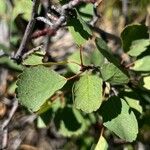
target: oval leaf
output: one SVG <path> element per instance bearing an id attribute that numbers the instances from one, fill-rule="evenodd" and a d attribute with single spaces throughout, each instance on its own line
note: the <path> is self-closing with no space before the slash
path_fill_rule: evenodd
<path id="1" fill-rule="evenodd" d="M 138 130 L 138 124 L 135 116 L 133 112 L 125 101 L 126 100 L 119 99 L 119 97 L 113 96 L 108 100 L 101 106 L 101 110 L 100 111 L 103 118 L 104 123 L 103 123 L 105 127 L 106 127 L 111 131 L 113 131 L 116 135 L 125 140 L 131 142 L 135 140 L 137 136 Z"/>
<path id="2" fill-rule="evenodd" d="M 18 99 L 22 105 L 33 111 L 35 111 L 39 110 L 41 106 L 45 103 L 46 100 L 50 97 L 58 90 L 63 87 L 67 80 L 63 77 L 61 76 L 57 73 L 45 67 L 41 66 L 37 66 L 37 67 L 28 68 L 24 70 L 22 74 L 20 75 L 18 80 L 17 83 L 18 88 L 17 89 L 17 93 Z"/>
<path id="3" fill-rule="evenodd" d="M 87 72 L 81 77 L 80 77 L 79 81 L 76 82 L 73 88 L 74 100 L 74 104 L 77 109 L 81 109 L 83 111 L 87 113 L 90 113 L 97 110 L 100 106 L 102 102 L 102 79 L 98 76 L 94 74 L 90 74 Z"/>

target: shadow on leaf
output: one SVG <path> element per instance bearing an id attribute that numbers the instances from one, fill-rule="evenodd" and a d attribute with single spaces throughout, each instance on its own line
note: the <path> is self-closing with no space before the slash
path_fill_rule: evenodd
<path id="1" fill-rule="evenodd" d="M 61 124 L 64 124 L 66 129 L 70 131 L 75 131 L 79 129 L 80 129 L 81 125 L 81 124 L 77 119 L 77 117 L 74 112 L 72 108 L 70 107 L 66 107 L 63 109 L 59 109 L 57 113 L 56 114 L 54 121 L 56 125 L 56 126 L 59 130 L 61 126 Z"/>
<path id="2" fill-rule="evenodd" d="M 121 99 L 120 101 L 119 97 L 115 96 L 110 97 L 106 102 L 105 102 L 101 105 L 100 110 L 99 112 L 102 117 L 103 117 L 103 121 L 105 122 L 110 121 L 115 118 L 120 114 L 121 114 L 122 105 L 121 103 Z"/>

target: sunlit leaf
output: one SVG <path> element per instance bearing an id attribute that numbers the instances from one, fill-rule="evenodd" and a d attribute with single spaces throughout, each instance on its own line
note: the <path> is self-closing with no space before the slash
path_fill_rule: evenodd
<path id="1" fill-rule="evenodd" d="M 147 76 L 143 78 L 144 85 L 142 86 L 145 88 L 149 90 L 150 90 L 150 76 Z"/>
<path id="2" fill-rule="evenodd" d="M 107 150 L 108 149 L 108 145 L 106 139 L 102 136 L 100 136 L 99 140 L 95 148 L 95 150 Z"/>
<path id="3" fill-rule="evenodd" d="M 78 109 L 80 109 L 85 112 L 88 113 L 95 111 L 99 108 L 102 102 L 102 80 L 99 76 L 95 74 L 91 74 L 87 72 L 82 76 L 80 77 L 79 81 L 76 82 L 73 88 L 74 100 L 74 106 Z"/>
<path id="4" fill-rule="evenodd" d="M 102 115 L 104 123 L 102 124 L 106 127 L 111 131 L 113 131 L 116 135 L 125 140 L 131 142 L 135 140 L 137 136 L 138 132 L 138 125 L 137 120 L 133 112 L 128 105 L 125 100 L 119 98 L 119 97 L 114 96 L 109 99 L 101 106 L 100 113 Z"/>
<path id="5" fill-rule="evenodd" d="M 70 18 L 69 22 L 68 23 L 68 27 L 69 31 L 72 35 L 74 40 L 77 45 L 81 45 L 85 44 L 90 37 L 92 33 L 90 29 L 83 19 L 82 19 L 80 15 L 76 10 L 75 14 L 76 12 L 76 17 Z"/>
<path id="6" fill-rule="evenodd" d="M 83 6 L 80 6 L 79 9 L 79 13 L 83 20 L 86 21 L 90 21 L 92 18 L 94 12 L 93 9 L 93 4 L 90 3 Z"/>
<path id="7" fill-rule="evenodd" d="M 68 57 L 68 66 L 70 70 L 74 73 L 76 73 L 76 74 L 80 72 L 81 66 L 80 67 L 81 63 L 80 54 L 79 50 L 73 53 L 73 54 Z M 90 60 L 87 55 L 83 52 L 82 54 L 83 64 L 85 65 L 89 65 L 90 64 Z"/>
<path id="8" fill-rule="evenodd" d="M 134 62 L 134 66 L 130 68 L 133 70 L 138 71 L 150 71 L 150 64 L 149 66 L 150 62 L 150 56 L 146 56 L 142 58 L 137 60 Z"/>
<path id="9" fill-rule="evenodd" d="M 23 60 L 22 64 L 25 65 L 34 65 L 43 64 L 42 60 L 43 58 L 44 52 L 36 52 L 30 55 L 25 59 Z"/>
<path id="10" fill-rule="evenodd" d="M 141 106 L 138 100 L 132 99 L 128 97 L 125 97 L 125 99 L 130 107 L 136 110 L 142 114 L 143 111 Z"/>
<path id="11" fill-rule="evenodd" d="M 130 49 L 132 42 L 139 39 L 148 39 L 149 35 L 148 34 L 148 28 L 144 25 L 136 24 L 132 24 L 134 25 L 129 25 L 125 27 L 126 28 L 122 31 L 121 35 L 123 47 L 123 50 L 126 52 L 128 52 Z"/>
<path id="12" fill-rule="evenodd" d="M 13 10 L 12 19 L 14 20 L 18 15 L 22 15 L 25 20 L 29 20 L 31 15 L 32 7 L 32 1 L 30 0 L 14 0 L 14 4 L 15 6 Z"/>
<path id="13" fill-rule="evenodd" d="M 150 44 L 150 40 L 148 39 L 141 39 L 139 40 L 133 41 L 129 51 L 128 52 L 129 55 L 134 56 L 138 56 L 139 55 L 146 50 L 147 50 L 147 46 L 149 46 Z"/>
<path id="14" fill-rule="evenodd" d="M 33 67 L 25 69 L 21 75 L 20 75 L 18 80 L 17 83 L 18 86 L 17 91 L 17 95 L 19 102 L 30 110 L 35 111 L 39 110 L 41 106 L 45 103 L 47 99 L 53 95 L 56 91 L 63 87 L 67 80 L 56 72 L 45 67 L 41 66 L 36 66 L 38 67 Z"/>

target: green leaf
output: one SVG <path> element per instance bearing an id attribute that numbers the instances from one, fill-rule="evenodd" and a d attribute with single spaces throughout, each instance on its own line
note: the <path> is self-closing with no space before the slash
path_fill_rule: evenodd
<path id="1" fill-rule="evenodd" d="M 108 149 L 108 145 L 107 142 L 103 136 L 100 136 L 99 140 L 95 148 L 95 150 L 107 150 Z"/>
<path id="2" fill-rule="evenodd" d="M 4 53 L 8 55 L 10 55 L 11 54 L 10 49 L 9 47 L 5 46 L 5 42 L 4 44 L 0 43 L 0 49 L 3 50 Z"/>
<path id="3" fill-rule="evenodd" d="M 142 86 L 145 88 L 149 90 L 150 90 L 150 76 L 147 76 L 143 78 L 144 85 Z"/>
<path id="4" fill-rule="evenodd" d="M 138 96 L 136 92 L 135 92 L 130 89 L 128 89 L 119 93 L 121 95 L 119 96 L 126 100 L 128 104 L 130 107 L 131 108 L 135 109 L 137 111 L 142 114 L 143 110 L 140 104 L 140 100 L 141 100 L 139 96 Z"/>
<path id="5" fill-rule="evenodd" d="M 0 57 L 0 66 L 4 66 L 10 69 L 12 69 L 18 71 L 22 71 L 23 69 L 24 68 L 20 65 L 19 65 L 12 60 L 7 56 L 4 56 Z"/>
<path id="6" fill-rule="evenodd" d="M 21 75 L 20 75 L 18 80 L 17 83 L 18 88 L 17 89 L 17 94 L 19 102 L 30 110 L 35 111 L 39 110 L 41 106 L 45 103 L 47 99 L 53 95 L 56 91 L 62 88 L 67 81 L 66 78 L 63 77 L 58 74 L 59 73 L 54 72 L 54 71 L 42 66 L 36 66 L 38 67 L 33 67 L 25 69 Z"/>
<path id="7" fill-rule="evenodd" d="M 130 49 L 132 42 L 139 39 L 148 39 L 149 35 L 148 34 L 148 29 L 145 25 L 141 25 L 135 24 L 134 25 L 130 25 L 125 28 L 122 32 L 121 35 L 123 47 L 123 50 L 126 52 L 128 52 Z"/>
<path id="8" fill-rule="evenodd" d="M 13 20 L 16 19 L 17 16 L 21 14 L 24 19 L 28 21 L 29 21 L 30 17 L 31 17 L 32 5 L 32 1 L 30 0 L 14 0 L 14 6 L 15 4 L 13 11 L 12 18 Z"/>
<path id="9" fill-rule="evenodd" d="M 130 56 L 138 56 L 139 55 L 146 50 L 147 50 L 147 48 L 150 44 L 150 40 L 148 39 L 139 39 L 141 40 L 136 40 L 132 42 L 132 44 L 128 53 Z"/>
<path id="10" fill-rule="evenodd" d="M 7 92 L 9 95 L 13 95 L 15 92 L 17 87 L 16 82 L 17 81 L 13 82 L 14 83 L 10 84 L 7 90 Z"/>
<path id="11" fill-rule="evenodd" d="M 150 56 L 146 56 L 142 58 L 137 60 L 134 62 L 134 66 L 130 68 L 133 70 L 138 71 L 150 71 L 150 64 L 149 66 L 150 62 Z"/>
<path id="12" fill-rule="evenodd" d="M 23 60 L 22 64 L 25 65 L 34 65 L 43 64 L 42 60 L 43 58 L 44 52 L 39 51 L 41 52 L 36 52 L 32 54 L 25 59 Z"/>
<path id="13" fill-rule="evenodd" d="M 81 17 L 77 11 L 75 11 L 76 15 L 75 17 L 69 19 L 68 24 L 68 28 L 70 33 L 72 34 L 73 38 L 77 45 L 81 45 L 85 44 L 90 37 L 92 33 L 90 29 L 83 19 Z"/>
<path id="14" fill-rule="evenodd" d="M 76 109 L 71 107 L 72 106 L 67 106 L 63 109 L 59 109 L 56 114 L 54 120 L 55 125 L 61 135 L 69 137 L 74 136 L 78 136 L 82 134 L 87 128 L 86 122 L 85 121 L 83 117 L 80 112 Z"/>
<path id="15" fill-rule="evenodd" d="M 125 84 L 129 82 L 129 78 L 115 66 L 111 63 L 106 63 L 108 64 L 104 64 L 101 69 L 101 74 L 104 81 L 110 82 L 110 83 L 115 85 L 118 84 Z"/>
<path id="16" fill-rule="evenodd" d="M 128 97 L 125 97 L 125 99 L 130 107 L 136 110 L 142 114 L 143 110 L 138 100 L 133 99 Z"/>
<path id="17" fill-rule="evenodd" d="M 88 72 L 87 72 L 82 76 L 80 77 L 79 81 L 76 82 L 73 88 L 74 100 L 74 104 L 77 109 L 81 109 L 83 111 L 87 113 L 90 113 L 97 110 L 100 106 L 102 102 L 102 80 L 99 76 L 95 74 L 91 74 Z"/>
<path id="18" fill-rule="evenodd" d="M 107 45 L 105 41 L 101 38 L 96 38 L 96 45 L 98 49 L 104 57 L 106 57 L 108 61 L 112 63 L 118 68 L 122 71 L 123 71 L 121 67 L 117 64 L 119 64 L 119 62 L 116 58 L 112 53 L 110 49 Z"/>
<path id="19" fill-rule="evenodd" d="M 50 122 L 52 119 L 53 113 L 52 109 L 48 109 L 48 110 L 44 112 L 39 116 L 38 115 L 37 122 L 37 127 L 39 128 L 43 128 L 47 127 L 47 126 Z"/>
<path id="20" fill-rule="evenodd" d="M 102 124 L 106 127 L 111 131 L 113 131 L 116 135 L 125 140 L 131 142 L 135 140 L 137 136 L 138 132 L 138 124 L 135 116 L 133 112 L 125 101 L 126 100 L 120 99 L 118 98 L 120 97 L 113 96 L 104 103 L 103 104 L 100 109 L 100 114 L 102 115 L 104 123 Z"/>
<path id="21" fill-rule="evenodd" d="M 2 15 L 3 16 L 5 14 L 6 8 L 6 2 L 3 0 L 1 0 L 0 3 L 0 19 Z"/>
<path id="22" fill-rule="evenodd" d="M 92 35 L 92 31 L 91 30 L 84 20 L 82 18 L 76 9 L 77 17 L 78 21 L 79 20 L 82 25 L 83 29 L 81 29 L 85 31 L 90 35 Z M 81 31 L 80 30 L 80 32 L 81 32 Z"/>
<path id="23" fill-rule="evenodd" d="M 78 11 L 80 15 L 84 21 L 90 21 L 92 18 L 94 12 L 93 9 L 93 4 L 89 3 L 90 4 L 82 5 L 79 7 L 79 11 Z"/>
<path id="24" fill-rule="evenodd" d="M 80 72 L 81 66 L 77 65 L 80 64 L 81 64 L 80 55 L 79 49 L 78 51 L 74 52 L 73 54 L 68 57 L 68 62 L 70 63 L 67 64 L 69 68 L 72 72 L 76 74 Z M 87 55 L 83 52 L 82 54 L 83 64 L 86 65 L 90 65 L 90 60 Z M 78 64 L 75 64 L 76 63 Z"/>
<path id="25" fill-rule="evenodd" d="M 101 38 L 96 38 L 96 45 L 98 49 L 104 57 L 106 57 L 108 61 L 112 63 L 113 64 L 109 64 L 112 66 L 113 66 L 113 68 L 109 68 L 109 65 L 108 66 L 106 65 L 106 68 L 107 66 L 110 70 L 109 72 L 108 68 L 105 72 L 104 68 L 102 71 L 103 73 L 102 72 L 103 76 L 104 80 L 108 80 L 108 77 L 109 79 L 110 75 L 114 75 L 112 76 L 113 78 L 111 80 L 112 84 L 118 84 L 127 83 L 128 81 L 128 76 L 127 78 L 128 72 L 119 65 L 119 62 L 112 53 L 110 49 L 108 47 L 105 41 Z M 116 73 L 119 73 L 117 76 Z M 104 78 L 105 74 L 107 77 L 107 78 L 105 76 Z M 104 66 L 103 68 L 105 67 L 105 64 Z M 108 73 L 108 76 L 107 74 Z M 114 73 L 116 74 L 113 74 Z M 106 72 L 107 71 L 107 73 Z"/>
<path id="26" fill-rule="evenodd" d="M 92 64 L 96 66 L 102 66 L 102 65 L 104 62 L 104 57 L 101 53 L 101 52 L 97 50 L 99 49 L 95 49 L 90 56 L 90 60 L 91 64 Z"/>

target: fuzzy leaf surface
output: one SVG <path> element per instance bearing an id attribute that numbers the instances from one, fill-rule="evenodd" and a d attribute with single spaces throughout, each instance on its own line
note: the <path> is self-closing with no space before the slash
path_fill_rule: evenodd
<path id="1" fill-rule="evenodd" d="M 90 113 L 97 110 L 100 106 L 102 102 L 102 79 L 98 76 L 95 74 L 90 74 L 87 72 L 82 76 L 80 77 L 79 81 L 76 82 L 73 88 L 74 100 L 74 104 L 77 109 L 81 109 L 83 111 L 87 113 Z"/>
<path id="2" fill-rule="evenodd" d="M 25 69 L 21 75 L 20 75 L 18 80 L 17 83 L 18 88 L 17 89 L 17 95 L 20 103 L 26 107 L 30 110 L 35 111 L 39 110 L 41 106 L 45 103 L 48 98 L 52 96 L 55 92 L 63 87 L 67 80 L 56 72 L 45 67 L 41 66 L 35 66 L 37 67 L 33 67 Z"/>
<path id="3" fill-rule="evenodd" d="M 137 120 L 133 112 L 128 105 L 125 100 L 118 98 L 120 97 L 113 96 L 104 103 L 103 104 L 101 107 L 100 112 L 103 118 L 104 123 L 102 124 L 106 127 L 111 131 L 115 133 L 116 135 L 125 140 L 131 142 L 135 140 L 137 136 L 138 132 L 138 125 Z"/>
<path id="4" fill-rule="evenodd" d="M 25 65 L 34 65 L 43 64 L 42 60 L 43 58 L 44 52 L 36 52 L 30 55 L 25 59 L 23 60 L 22 64 Z"/>

